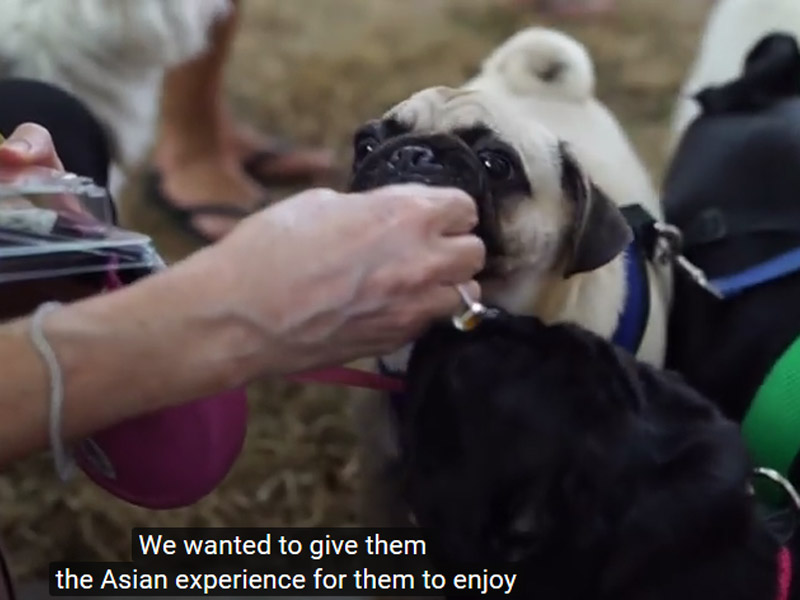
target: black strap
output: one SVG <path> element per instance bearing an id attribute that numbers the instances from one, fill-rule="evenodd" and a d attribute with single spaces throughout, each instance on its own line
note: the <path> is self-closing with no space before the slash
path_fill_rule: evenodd
<path id="1" fill-rule="evenodd" d="M 658 233 L 655 227 L 656 220 L 640 203 L 621 207 L 621 212 L 633 231 L 634 237 L 638 245 L 642 250 L 647 260 L 652 260 L 655 254 L 656 245 L 658 237 Z"/>
<path id="2" fill-rule="evenodd" d="M 765 210 L 759 203 L 755 202 L 748 210 L 738 205 L 733 211 L 725 210 L 720 207 L 711 207 L 701 212 L 683 228 L 684 247 L 690 248 L 727 239 L 756 234 L 789 234 L 800 235 L 800 203 L 783 208 L 779 211 Z"/>

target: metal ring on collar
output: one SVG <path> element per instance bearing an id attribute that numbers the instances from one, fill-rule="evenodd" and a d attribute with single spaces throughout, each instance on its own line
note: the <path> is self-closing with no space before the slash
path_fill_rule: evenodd
<path id="1" fill-rule="evenodd" d="M 467 310 L 458 315 L 454 315 L 451 320 L 455 328 L 464 332 L 473 330 L 481 321 L 487 312 L 487 307 L 471 298 L 463 285 L 457 285 L 456 288 Z"/>

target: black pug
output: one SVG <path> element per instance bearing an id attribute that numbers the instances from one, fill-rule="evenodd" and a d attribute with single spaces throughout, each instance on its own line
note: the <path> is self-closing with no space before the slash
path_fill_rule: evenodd
<path id="1" fill-rule="evenodd" d="M 512 595 L 540 600 L 709 600 L 770 600 L 789 597 L 778 592 L 780 546 L 758 515 L 749 487 L 751 465 L 737 425 L 675 375 L 646 366 L 592 333 L 572 325 L 546 326 L 536 319 L 498 314 L 467 334 L 448 326 L 434 328 L 417 343 L 409 365 L 407 398 L 397 405 L 405 492 L 413 514 L 435 549 L 434 558 L 446 567 L 503 565 L 520 576 Z"/>
<path id="2" fill-rule="evenodd" d="M 749 54 L 741 77 L 721 87 L 705 89 L 697 97 L 704 111 L 684 135 L 669 168 L 664 187 L 664 201 L 667 220 L 680 228 L 685 235 L 683 254 L 711 278 L 730 276 L 800 246 L 800 52 L 795 38 L 777 33 L 761 40 Z M 800 334 L 800 271 L 795 271 L 719 301 L 685 278 L 677 278 L 669 336 L 667 366 L 680 372 L 698 390 L 720 406 L 731 419 L 744 420 L 759 389 L 776 361 Z M 800 468 L 796 461 L 788 473 L 797 482 Z"/>

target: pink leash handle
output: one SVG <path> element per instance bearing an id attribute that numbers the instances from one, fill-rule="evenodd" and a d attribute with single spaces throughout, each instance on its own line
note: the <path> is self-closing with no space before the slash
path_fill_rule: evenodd
<path id="1" fill-rule="evenodd" d="M 91 480 L 111 494 L 130 503 L 150 509 L 169 509 L 187 506 L 195 503 L 215 489 L 228 473 L 241 451 L 246 433 L 248 412 L 246 389 L 238 389 L 132 419 L 99 432 L 79 445 L 76 452 L 76 462 Z M 112 265 L 107 280 L 107 290 L 114 290 L 124 285 Z"/>

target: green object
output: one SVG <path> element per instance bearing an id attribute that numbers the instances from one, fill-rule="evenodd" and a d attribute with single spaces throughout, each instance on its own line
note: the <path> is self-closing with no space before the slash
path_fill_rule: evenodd
<path id="1" fill-rule="evenodd" d="M 761 385 L 742 424 L 743 434 L 756 467 L 772 468 L 789 480 L 789 471 L 795 458 L 800 451 L 800 336 L 788 348 L 775 363 Z M 769 503 L 774 503 L 778 501 L 776 494 L 777 488 L 764 486 L 764 482 L 756 482 L 755 489 L 760 498 Z"/>

